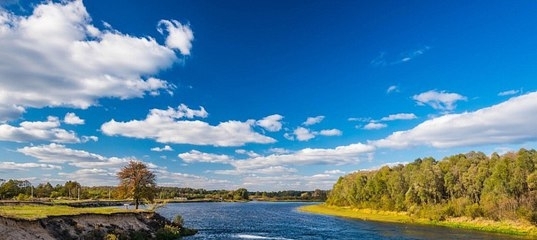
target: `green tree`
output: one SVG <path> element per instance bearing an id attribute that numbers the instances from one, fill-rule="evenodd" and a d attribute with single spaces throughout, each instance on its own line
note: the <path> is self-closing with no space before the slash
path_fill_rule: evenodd
<path id="1" fill-rule="evenodd" d="M 123 197 L 129 198 L 133 198 L 135 205 L 135 209 L 138 209 L 141 200 L 145 199 L 151 202 L 153 202 L 157 192 L 156 180 L 155 179 L 155 174 L 149 170 L 147 166 L 143 163 L 138 161 L 130 161 L 128 165 L 124 167 L 118 172 L 117 176 L 120 181 L 118 189 L 121 193 Z"/>
<path id="2" fill-rule="evenodd" d="M 239 188 L 233 192 L 233 199 L 236 200 L 248 200 L 249 198 L 248 194 L 248 190 L 244 188 Z"/>
<path id="3" fill-rule="evenodd" d="M 45 198 L 50 197 L 54 189 L 52 185 L 48 182 L 46 183 L 42 183 L 38 185 L 35 189 L 35 195 L 40 198 Z"/>
<path id="4" fill-rule="evenodd" d="M 72 198 L 77 198 L 79 192 L 81 188 L 81 184 L 75 181 L 67 181 L 64 185 L 64 189 L 67 195 L 67 197 Z"/>

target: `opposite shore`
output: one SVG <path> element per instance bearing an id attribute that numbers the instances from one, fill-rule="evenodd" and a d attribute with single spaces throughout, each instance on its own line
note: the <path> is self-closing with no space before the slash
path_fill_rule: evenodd
<path id="1" fill-rule="evenodd" d="M 530 238 L 537 238 L 537 227 L 530 223 L 519 221 L 496 221 L 480 218 L 473 219 L 465 217 L 453 218 L 449 218 L 443 221 L 438 221 L 414 217 L 405 212 L 396 212 L 367 209 L 361 209 L 346 207 L 327 206 L 326 204 L 304 205 L 297 210 L 309 213 L 327 215 L 370 221 L 397 223 L 410 224 L 416 224 L 448 227 L 482 231 L 487 232 L 522 236 Z"/>

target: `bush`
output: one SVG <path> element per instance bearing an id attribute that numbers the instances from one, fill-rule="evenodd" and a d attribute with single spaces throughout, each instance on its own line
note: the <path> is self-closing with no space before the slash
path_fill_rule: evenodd
<path id="1" fill-rule="evenodd" d="M 16 200 L 21 201 L 26 201 L 30 199 L 30 196 L 22 193 L 19 193 L 17 197 L 16 196 Z"/>
<path id="2" fill-rule="evenodd" d="M 168 225 L 165 226 L 165 227 L 158 230 L 157 229 L 156 235 L 156 239 L 163 240 L 172 240 L 177 239 L 181 237 L 181 232 L 179 227 Z"/>
<path id="3" fill-rule="evenodd" d="M 483 210 L 478 204 L 474 203 L 474 204 L 466 206 L 465 211 L 465 215 L 470 217 L 473 219 L 484 216 L 484 212 Z"/>
<path id="4" fill-rule="evenodd" d="M 108 234 L 105 236 L 105 240 L 118 240 L 117 236 L 114 234 Z"/>
<path id="5" fill-rule="evenodd" d="M 180 227 L 182 227 L 184 224 L 184 220 L 182 216 L 178 214 L 178 216 L 177 214 L 173 220 L 173 223 Z"/>

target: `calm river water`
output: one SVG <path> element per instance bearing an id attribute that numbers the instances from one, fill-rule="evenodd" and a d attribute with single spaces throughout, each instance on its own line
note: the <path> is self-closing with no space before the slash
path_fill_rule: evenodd
<path id="1" fill-rule="evenodd" d="M 372 222 L 298 212 L 296 208 L 308 203 L 281 203 L 259 202 L 250 202 L 246 203 L 179 203 L 169 204 L 157 211 L 165 217 L 172 219 L 178 214 L 183 215 L 185 226 L 198 229 L 199 233 L 194 236 L 184 238 L 185 240 L 196 239 L 288 239 L 451 239 L 518 239 L 510 236 L 483 233 L 475 231 L 438 227 Z"/>

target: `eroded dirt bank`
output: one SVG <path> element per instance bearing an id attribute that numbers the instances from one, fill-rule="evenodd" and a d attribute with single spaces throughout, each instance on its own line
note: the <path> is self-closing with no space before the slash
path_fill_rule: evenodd
<path id="1" fill-rule="evenodd" d="M 166 225 L 174 225 L 170 221 L 155 213 L 140 212 L 136 213 L 116 213 L 108 215 L 100 214 L 84 214 L 72 216 L 57 216 L 34 220 L 27 220 L 8 218 L 0 216 L 0 239 L 15 239 L 19 240 L 28 239 L 41 239 L 45 240 L 64 239 L 104 239 L 108 234 L 112 234 L 121 239 L 130 239 L 134 236 L 144 236 L 155 237 L 155 233 Z"/>

